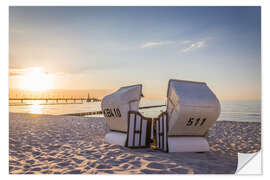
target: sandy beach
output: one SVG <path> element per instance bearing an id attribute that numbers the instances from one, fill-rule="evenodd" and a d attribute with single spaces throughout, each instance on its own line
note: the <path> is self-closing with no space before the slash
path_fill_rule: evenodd
<path id="1" fill-rule="evenodd" d="M 10 174 L 92 174 L 190 174 L 223 174 L 234 173 L 237 167 L 237 152 L 246 153 L 250 153 L 257 152 L 261 147 L 261 123 L 255 122 L 244 122 L 218 121 L 209 131 L 210 152 L 202 153 L 164 153 L 156 150 L 148 149 L 130 149 L 116 145 L 112 145 L 104 143 L 104 137 L 106 130 L 105 122 L 104 118 L 96 117 L 55 116 L 53 115 L 34 115 L 28 114 L 10 113 L 9 126 L 9 170 Z"/>

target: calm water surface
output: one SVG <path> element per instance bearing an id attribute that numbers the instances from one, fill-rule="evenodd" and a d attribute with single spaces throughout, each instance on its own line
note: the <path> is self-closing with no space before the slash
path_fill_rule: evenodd
<path id="1" fill-rule="evenodd" d="M 66 104 L 66 102 L 58 102 L 58 103 L 51 101 L 47 103 L 44 101 L 24 101 L 23 103 L 14 101 L 10 103 L 9 108 L 10 112 L 24 113 L 41 114 L 47 114 L 58 115 L 76 113 L 97 111 L 101 110 L 100 106 L 100 102 L 95 102 L 85 103 L 87 102 L 82 103 L 78 101 L 76 105 L 74 102 L 67 102 L 70 104 Z M 221 114 L 218 120 L 229 121 L 239 121 L 260 122 L 261 120 L 261 101 L 221 101 Z M 160 107 L 158 108 L 143 109 L 139 111 L 145 116 L 150 117 L 156 117 L 161 111 L 165 111 L 167 107 Z M 166 104 L 166 100 L 142 100 L 140 106 L 146 106 Z M 101 114 L 97 116 L 102 116 Z"/>

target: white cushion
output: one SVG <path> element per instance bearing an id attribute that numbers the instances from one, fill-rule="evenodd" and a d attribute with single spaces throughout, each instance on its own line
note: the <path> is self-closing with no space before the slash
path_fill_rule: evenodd
<path id="1" fill-rule="evenodd" d="M 209 146 L 207 140 L 203 137 L 168 137 L 168 146 L 169 152 L 204 152 L 209 151 Z"/>
<path id="2" fill-rule="evenodd" d="M 107 143 L 111 144 L 115 144 L 123 146 L 125 146 L 127 135 L 128 134 L 124 133 L 109 131 L 111 132 L 108 132 L 105 136 L 104 141 Z"/>

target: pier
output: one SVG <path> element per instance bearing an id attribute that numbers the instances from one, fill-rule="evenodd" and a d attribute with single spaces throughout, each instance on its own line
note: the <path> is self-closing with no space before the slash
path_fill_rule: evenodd
<path id="1" fill-rule="evenodd" d="M 83 97 L 75 97 L 77 98 L 73 97 L 38 97 L 34 98 L 36 97 L 20 98 L 9 98 L 9 101 L 21 101 L 19 102 L 24 103 L 24 101 L 35 100 L 44 101 L 48 102 L 51 101 L 55 101 L 57 103 L 61 101 L 62 103 L 63 101 L 67 103 L 69 101 L 73 101 L 74 103 L 77 102 L 96 102 L 101 101 L 100 99 L 96 98 L 91 98 L 88 96 L 87 98 Z"/>

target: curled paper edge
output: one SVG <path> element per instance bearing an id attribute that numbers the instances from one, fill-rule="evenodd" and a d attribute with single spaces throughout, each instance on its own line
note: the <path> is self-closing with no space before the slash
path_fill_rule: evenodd
<path id="1" fill-rule="evenodd" d="M 238 175 L 261 175 L 262 173 L 262 168 L 261 161 L 262 163 L 261 156 L 261 150 L 255 153 L 238 153 L 238 163 L 236 173 Z"/>

